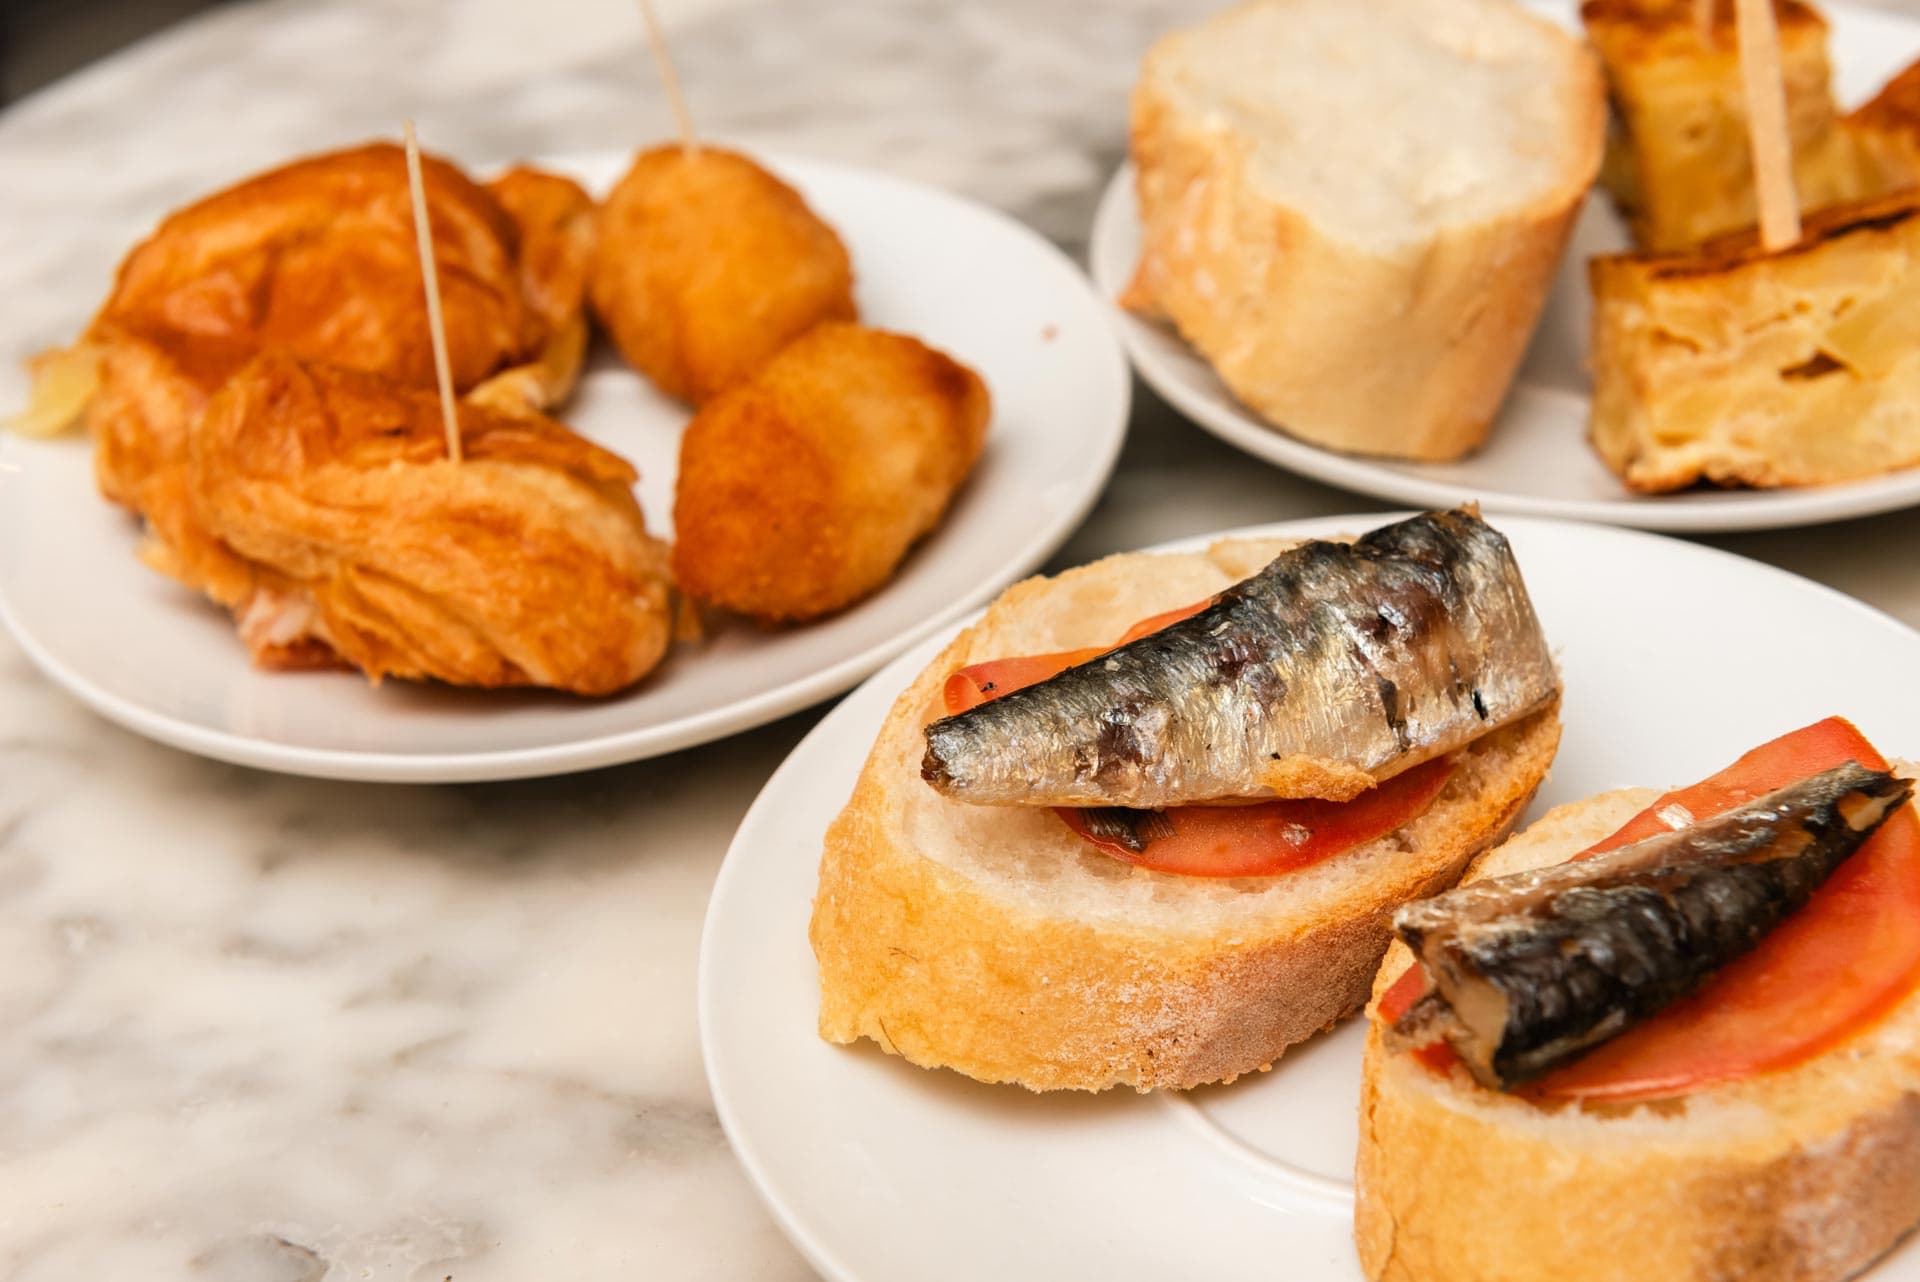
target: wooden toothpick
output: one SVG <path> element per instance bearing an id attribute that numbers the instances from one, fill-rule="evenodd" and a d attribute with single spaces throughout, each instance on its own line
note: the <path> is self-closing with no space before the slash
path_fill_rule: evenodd
<path id="1" fill-rule="evenodd" d="M 691 119 L 664 33 L 658 21 L 650 0 L 638 0 L 646 30 L 648 42 L 656 62 L 679 132 L 683 149 L 688 154 L 697 153 L 699 145 L 691 124 Z"/>
<path id="2" fill-rule="evenodd" d="M 455 405 L 454 390 L 446 341 L 439 286 L 418 143 L 413 122 L 410 118 L 404 122 L 403 130 L 414 221 L 426 300 L 431 342 L 437 376 L 448 458 L 457 465 L 463 457 Z"/>
<path id="3" fill-rule="evenodd" d="M 1772 253 L 1798 242 L 1801 234 L 1777 28 L 1771 0 L 1735 0 L 1737 40 L 1759 214 L 1761 246 Z"/>

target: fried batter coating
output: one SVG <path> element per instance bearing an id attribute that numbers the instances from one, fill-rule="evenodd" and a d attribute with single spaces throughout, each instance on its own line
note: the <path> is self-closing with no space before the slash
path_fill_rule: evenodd
<path id="1" fill-rule="evenodd" d="M 591 197 L 572 179 L 519 165 L 485 184 L 518 229 L 518 262 L 521 294 L 546 328 L 546 339 L 530 360 L 491 377 L 466 394 L 473 402 L 508 412 L 546 410 L 563 403 L 575 384 L 585 357 L 589 335 L 585 306 L 586 280 L 597 234 L 598 210 Z"/>
<path id="2" fill-rule="evenodd" d="M 99 486 L 106 497 L 148 515 L 163 540 L 177 535 L 153 517 L 173 509 L 189 425 L 210 396 L 257 352 L 270 348 L 382 376 L 407 386 L 433 387 L 435 377 L 404 155 L 398 146 L 380 143 L 303 159 L 243 182 L 172 214 L 122 262 L 113 291 L 81 341 L 100 361 L 100 391 L 88 407 Z M 532 364 L 538 372 L 497 395 L 494 404 L 555 404 L 570 388 L 584 344 L 581 286 L 593 234 L 592 201 L 570 180 L 518 170 L 484 189 L 443 160 L 428 157 L 422 170 L 440 275 L 450 359 L 456 388 L 468 389 L 513 367 Z"/>
<path id="3" fill-rule="evenodd" d="M 676 144 L 643 151 L 604 203 L 589 290 L 593 310 L 629 362 L 668 395 L 699 405 L 752 374 L 780 349 L 821 320 L 857 320 L 849 257 L 839 237 L 792 188 L 743 155 L 706 145 L 691 153 Z"/>
<path id="4" fill-rule="evenodd" d="M 822 324 L 783 350 L 751 380 L 715 399 L 694 418 L 683 437 L 674 509 L 676 536 L 672 559 L 675 582 L 691 597 L 770 622 L 807 620 L 839 609 L 877 589 L 889 578 L 911 545 L 935 526 L 980 453 L 990 416 L 990 394 L 977 373 L 914 339 L 845 323 Z"/>
<path id="5" fill-rule="evenodd" d="M 187 515 L 203 536 L 157 549 L 154 565 L 233 609 L 244 641 L 261 667 L 297 667 L 345 661 L 377 681 L 388 676 L 484 687 L 540 685 L 592 696 L 620 690 L 655 667 L 667 647 L 671 621 L 664 549 L 646 533 L 630 464 L 546 417 L 459 406 L 464 463 L 447 460 L 436 396 L 364 374 L 268 351 L 228 380 L 190 430 Z"/>

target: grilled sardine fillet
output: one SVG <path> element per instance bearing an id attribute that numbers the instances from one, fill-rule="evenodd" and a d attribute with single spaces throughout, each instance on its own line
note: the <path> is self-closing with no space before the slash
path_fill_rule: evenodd
<path id="1" fill-rule="evenodd" d="M 1558 695 L 1558 675 L 1507 540 L 1470 510 L 1424 514 L 1374 531 L 1352 543 L 1313 542 L 1293 548 L 1192 617 L 1049 679 L 928 726 L 922 775 L 939 793 L 976 803 L 1157 808 L 1185 803 L 1254 796 L 1351 798 L 1383 779 L 1543 708 Z"/>
<path id="2" fill-rule="evenodd" d="M 437 397 L 361 374 L 268 352 L 230 379 L 193 426 L 188 472 L 195 539 L 158 550 L 151 563 L 232 609 L 255 662 L 265 667 L 352 664 L 372 678 L 432 679 L 476 687 L 543 686 L 594 696 L 625 688 L 653 669 L 666 649 L 671 628 L 665 552 L 646 532 L 629 463 L 545 417 L 459 406 L 464 462 L 447 460 Z"/>
<path id="3" fill-rule="evenodd" d="M 1770 254 L 1751 236 L 1732 238 L 1683 255 L 1624 254 L 1595 257 L 1588 266 L 1593 300 L 1591 441 L 1607 465 L 1633 490 L 1662 493 L 1700 483 L 1770 487 L 1825 484 L 1860 479 L 1920 464 L 1920 192 L 1831 207 L 1807 219 L 1801 242 Z"/>
<path id="4" fill-rule="evenodd" d="M 1809 900 L 1830 874 L 1912 795 L 1912 784 L 1849 762 L 1785 787 L 1712 819 L 1589 858 L 1473 883 L 1399 909 L 1393 927 L 1423 965 L 1432 988 L 1394 1026 L 1394 1039 L 1417 1045 L 1443 1037 L 1482 1084 L 1501 1089 L 1541 1076 L 1689 993 Z"/>

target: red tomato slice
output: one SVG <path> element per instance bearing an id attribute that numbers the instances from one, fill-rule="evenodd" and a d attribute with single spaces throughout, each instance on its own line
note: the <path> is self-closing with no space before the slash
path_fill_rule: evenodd
<path id="1" fill-rule="evenodd" d="M 1439 795 L 1453 771 L 1452 763 L 1443 757 L 1409 769 L 1345 803 L 1310 799 L 1273 801 L 1241 806 L 1183 806 L 1162 812 L 1174 831 L 1150 841 L 1141 853 L 1088 833 L 1083 811 L 1061 807 L 1054 812 L 1079 835 L 1107 855 L 1155 871 L 1207 877 L 1272 876 L 1315 864 L 1394 831 L 1427 809 Z"/>
<path id="2" fill-rule="evenodd" d="M 1062 807 L 1054 811 L 1070 828 L 1105 854 L 1145 868 L 1190 876 L 1231 877 L 1276 875 L 1317 863 L 1394 831 L 1431 806 L 1452 774 L 1452 762 L 1442 758 L 1412 768 L 1344 804 L 1320 800 L 1280 800 L 1240 806 L 1189 806 L 1163 811 L 1174 832 L 1154 839 L 1139 853 L 1089 834 L 1082 810 Z M 1107 653 L 1102 647 L 993 660 L 963 668 L 949 677 L 942 692 L 947 715 L 955 715 Z M 1198 613 L 1212 602 L 1212 598 L 1146 618 L 1133 625 L 1115 645 L 1125 645 Z"/>
<path id="3" fill-rule="evenodd" d="M 1548 1097 L 1624 1100 L 1670 1096 L 1804 1062 L 1870 1027 L 1920 985 L 1920 818 L 1910 806 L 1897 813 L 1823 885 L 1808 904 L 1767 936 L 1757 947 L 1720 970 L 1701 990 L 1533 1084 L 1527 1093 Z M 1597 854 L 1669 829 L 1659 812 L 1678 804 L 1699 820 L 1847 760 L 1883 770 L 1887 762 L 1850 723 L 1836 716 L 1762 745 L 1707 781 L 1665 795 L 1604 841 L 1575 857 Z M 1424 973 L 1412 966 L 1382 998 L 1379 1014 L 1391 1023 L 1425 991 Z M 1444 1070 L 1454 1061 L 1451 1050 L 1441 1043 L 1418 1051 L 1421 1061 Z"/>
<path id="4" fill-rule="evenodd" d="M 943 689 L 943 700 L 947 715 L 955 715 L 1013 691 L 1044 681 L 1064 671 L 1200 612 L 1213 602 L 1209 599 L 1146 618 L 1133 625 L 1112 647 L 1092 647 L 1048 654 L 990 660 L 962 668 L 949 677 Z"/>

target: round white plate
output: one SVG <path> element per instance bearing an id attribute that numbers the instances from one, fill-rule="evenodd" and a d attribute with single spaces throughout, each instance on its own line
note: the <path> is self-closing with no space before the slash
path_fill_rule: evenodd
<path id="1" fill-rule="evenodd" d="M 1489 510 L 1564 517 L 1663 530 L 1701 532 L 1785 527 L 1877 513 L 1920 504 L 1920 468 L 1860 482 L 1803 489 L 1694 491 L 1662 496 L 1634 495 L 1608 471 L 1586 441 L 1590 381 L 1584 367 L 1590 302 L 1585 276 L 1588 257 L 1630 247 L 1625 228 L 1597 188 L 1582 212 L 1526 358 L 1485 447 L 1459 463 L 1425 464 L 1363 458 L 1321 449 L 1270 426 L 1235 399 L 1209 366 L 1169 328 L 1120 313 L 1122 339 L 1143 379 L 1180 412 L 1212 434 L 1263 460 L 1325 483 L 1396 502 L 1438 507 L 1475 497 Z M 1861 101 L 1920 53 L 1920 19 L 1839 4 L 1827 4 L 1837 94 L 1846 104 Z M 1139 232 L 1131 165 L 1116 173 L 1100 205 L 1091 236 L 1090 261 L 1097 290 L 1110 301 L 1124 289 L 1138 256 Z M 1570 26 L 1578 26 L 1571 5 L 1535 5 Z"/>
<path id="2" fill-rule="evenodd" d="M 824 718 L 774 775 L 741 825 L 714 888 L 701 946 L 698 1007 L 707 1073 L 727 1136 L 784 1229 L 817 1268 L 837 1282 L 1053 1277 L 1149 1282 L 1180 1278 L 1359 1282 L 1349 1221 L 1361 1029 L 1355 1021 L 1288 1054 L 1272 1072 L 1189 1094 L 1036 1095 L 911 1066 L 871 1046 L 833 1047 L 816 1037 L 817 987 L 806 933 L 823 831 L 845 800 L 891 702 L 945 641 L 943 635 L 900 657 Z M 1565 686 L 1563 747 L 1536 810 L 1621 785 L 1664 785 L 1704 777 L 1763 740 L 1833 713 L 1848 715 L 1890 754 L 1920 753 L 1920 686 L 1897 675 L 1920 669 L 1920 634 L 1835 591 L 1727 553 L 1636 532 L 1524 518 L 1503 518 L 1545 628 L 1560 655 Z M 1301 536 L 1360 531 L 1393 518 L 1375 515 L 1287 523 L 1244 533 Z M 1920 1241 L 1910 1241 L 1871 1275 L 1878 1282 L 1920 1280 Z"/>
<path id="3" fill-rule="evenodd" d="M 983 205 L 900 179 L 814 161 L 770 160 L 842 234 L 853 256 L 862 315 L 872 324 L 913 334 L 978 369 L 992 390 L 994 413 L 985 454 L 940 527 L 911 553 L 896 578 L 871 598 L 826 621 L 782 631 L 725 625 L 700 644 L 678 646 L 662 667 L 629 693 L 598 701 L 534 692 L 476 692 L 396 681 L 374 690 L 356 673 L 270 674 L 252 669 L 224 611 L 135 562 L 136 524 L 96 496 L 86 440 L 0 440 L 0 614 L 32 660 L 109 719 L 174 746 L 242 764 L 317 776 L 396 781 L 449 781 L 535 776 L 632 760 L 700 743 L 763 723 L 846 689 L 900 650 L 1040 564 L 1081 522 L 1109 476 L 1124 436 L 1131 384 L 1106 311 L 1073 264 L 1033 232 Z M 602 343 L 565 420 L 635 462 L 643 476 L 638 490 L 652 530 L 668 535 L 679 435 L 689 412 L 658 394 Z M 605 155 L 551 163 L 602 191 L 626 168 L 627 156 Z M 0 408 L 24 401 L 24 378 L 0 373 Z"/>

